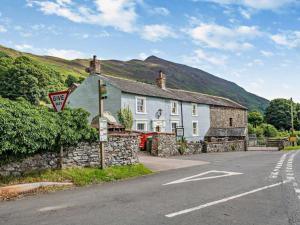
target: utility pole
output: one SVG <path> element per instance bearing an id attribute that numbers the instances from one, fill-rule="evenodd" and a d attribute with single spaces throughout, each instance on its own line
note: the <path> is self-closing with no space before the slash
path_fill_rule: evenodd
<path id="1" fill-rule="evenodd" d="M 293 99 L 292 98 L 290 99 L 291 103 L 291 124 L 292 134 L 294 134 L 294 114 L 293 103 Z"/>
<path id="2" fill-rule="evenodd" d="M 98 82 L 99 104 L 99 117 L 98 121 L 99 129 L 99 134 L 100 132 L 101 127 L 101 123 L 100 121 L 103 116 L 104 106 L 104 102 L 102 98 L 101 88 L 102 84 L 102 82 L 100 79 Z M 105 157 L 104 146 L 104 142 L 99 138 L 99 149 L 101 160 L 101 168 L 104 169 L 105 167 Z"/>

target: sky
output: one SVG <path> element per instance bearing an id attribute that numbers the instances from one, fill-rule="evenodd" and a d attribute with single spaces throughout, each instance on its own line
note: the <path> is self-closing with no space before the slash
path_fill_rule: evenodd
<path id="1" fill-rule="evenodd" d="M 22 51 L 43 55 L 50 55 L 68 59 L 83 58 L 89 58 L 95 54 L 101 59 L 115 59 L 122 60 L 139 59 L 144 60 L 147 56 L 154 55 L 175 62 L 195 67 L 236 83 L 251 92 L 271 100 L 280 97 L 288 98 L 292 97 L 300 103 L 300 0 L 1 0 L 0 11 L 0 44 L 9 47 Z"/>

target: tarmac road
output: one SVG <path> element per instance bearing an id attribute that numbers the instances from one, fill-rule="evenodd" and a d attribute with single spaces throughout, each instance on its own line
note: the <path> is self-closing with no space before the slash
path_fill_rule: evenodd
<path id="1" fill-rule="evenodd" d="M 0 203 L 0 225 L 39 225 L 43 224 L 52 225 L 151 225 L 167 224 L 178 225 L 205 225 L 277 225 L 300 224 L 300 153 L 293 151 L 288 153 L 284 152 L 246 152 L 203 154 L 185 157 L 186 160 L 198 160 L 211 162 L 208 164 L 167 171 L 144 177 L 113 183 L 104 184 L 47 194 L 34 196 L 14 201 Z"/>

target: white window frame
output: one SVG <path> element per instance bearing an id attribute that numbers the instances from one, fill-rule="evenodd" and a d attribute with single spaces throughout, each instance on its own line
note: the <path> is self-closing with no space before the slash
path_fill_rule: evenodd
<path id="1" fill-rule="evenodd" d="M 179 111 L 178 107 L 179 107 L 178 101 L 171 101 L 171 115 L 179 115 Z M 176 111 L 177 112 L 173 113 L 173 103 L 177 104 L 176 105 Z"/>
<path id="2" fill-rule="evenodd" d="M 199 130 L 198 121 L 192 121 L 192 135 L 195 136 L 199 136 Z M 196 126 L 196 135 L 194 132 L 194 125 L 193 127 L 194 123 L 198 124 Z"/>
<path id="3" fill-rule="evenodd" d="M 146 97 L 137 96 L 135 97 L 136 101 L 136 114 L 147 114 L 146 107 Z M 144 112 L 139 112 L 138 109 L 138 101 L 139 99 L 143 99 L 144 101 Z"/>
<path id="4" fill-rule="evenodd" d="M 173 129 L 172 124 L 175 123 L 176 123 L 176 127 L 180 126 L 179 125 L 179 121 L 171 121 L 171 132 L 173 132 L 172 129 Z M 174 131 L 175 134 L 176 130 L 176 128 Z"/>
<path id="5" fill-rule="evenodd" d="M 136 121 L 135 123 L 136 127 L 136 131 L 141 131 L 139 132 L 148 131 L 147 125 L 147 121 Z M 138 124 L 144 124 L 145 130 L 138 130 Z"/>
<path id="6" fill-rule="evenodd" d="M 198 116 L 198 105 L 196 103 L 192 103 L 192 116 Z M 193 109 L 194 105 L 196 107 L 195 109 L 196 111 L 194 115 Z"/>

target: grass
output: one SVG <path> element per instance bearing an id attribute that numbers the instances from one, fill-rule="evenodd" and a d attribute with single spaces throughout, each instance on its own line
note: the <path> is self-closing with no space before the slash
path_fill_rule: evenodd
<path id="1" fill-rule="evenodd" d="M 6 177 L 0 177 L 0 186 L 11 184 L 29 183 L 36 182 L 46 181 L 59 182 L 71 182 L 77 186 L 81 186 L 98 183 L 113 181 L 145 175 L 153 173 L 152 171 L 140 164 L 125 166 L 116 166 L 107 168 L 103 170 L 96 168 L 74 168 L 58 170 L 49 170 L 38 172 L 33 173 L 19 177 L 12 177 L 14 176 Z"/>
<path id="2" fill-rule="evenodd" d="M 288 146 L 284 148 L 285 151 L 296 150 L 300 150 L 300 146 Z"/>

